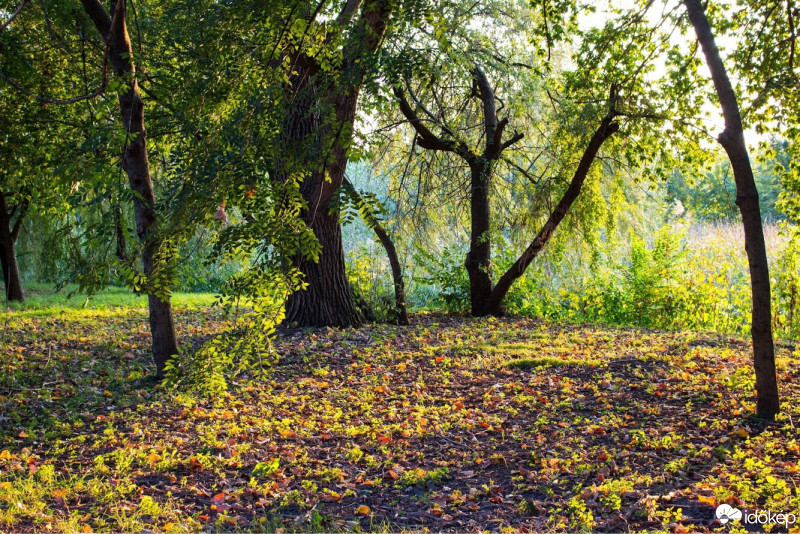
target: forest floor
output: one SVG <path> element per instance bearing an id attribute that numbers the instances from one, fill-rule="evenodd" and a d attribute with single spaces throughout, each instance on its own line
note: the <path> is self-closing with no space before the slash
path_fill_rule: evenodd
<path id="1" fill-rule="evenodd" d="M 784 412 L 772 426 L 753 419 L 753 375 L 746 343 L 737 338 L 694 333 L 547 324 L 528 319 L 474 319 L 419 315 L 408 328 L 380 325 L 348 330 L 321 329 L 282 333 L 276 343 L 281 356 L 271 380 L 239 383 L 217 398 L 170 392 L 147 376 L 151 368 L 145 310 L 138 308 L 61 308 L 11 310 L 4 313 L 0 353 L 0 531 L 381 531 L 635 531 L 744 531 L 737 525 L 722 525 L 715 517 L 716 506 L 725 502 L 745 511 L 800 512 L 800 349 L 780 344 L 778 364 Z M 186 306 L 176 311 L 182 344 L 196 344 L 227 324 L 216 308 Z"/>

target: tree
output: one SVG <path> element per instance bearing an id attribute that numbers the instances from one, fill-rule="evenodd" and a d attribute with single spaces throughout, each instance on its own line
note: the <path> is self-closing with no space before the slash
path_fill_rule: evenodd
<path id="1" fill-rule="evenodd" d="M 286 322 L 306 326 L 353 326 L 361 322 L 346 275 L 340 223 L 337 214 L 330 212 L 329 207 L 334 195 L 342 185 L 353 133 L 359 96 L 369 70 L 374 68 L 374 55 L 380 47 L 395 4 L 388 0 L 347 0 L 333 20 L 321 26 L 316 20 L 324 1 L 313 10 L 309 9 L 299 19 L 309 28 L 305 31 L 335 50 L 340 59 L 332 59 L 324 53 L 314 54 L 305 45 L 304 36 L 276 61 L 276 65 L 288 64 L 292 66 L 285 89 L 286 113 L 283 121 L 280 147 L 284 154 L 278 161 L 274 179 L 285 180 L 293 173 L 305 172 L 300 190 L 308 205 L 302 217 L 313 230 L 323 249 L 317 262 L 300 255 L 296 261 L 305 276 L 306 288 L 291 295 L 287 303 Z M 297 23 L 297 16 L 288 23 Z"/>
<path id="2" fill-rule="evenodd" d="M 389 260 L 392 273 L 395 296 L 395 319 L 399 325 L 409 325 L 409 320 L 405 292 L 405 285 L 402 268 L 393 239 L 381 223 L 376 207 L 376 199 L 366 199 L 345 176 L 342 187 L 343 191 L 354 205 L 365 224 L 373 231 L 383 247 Z"/>
<path id="3" fill-rule="evenodd" d="M 23 220 L 29 208 L 30 202 L 30 194 L 26 191 L 22 191 L 8 198 L 0 189 L 0 263 L 2 267 L 3 280 L 5 285 L 5 297 L 7 301 L 24 301 L 24 295 L 16 256 L 15 247 L 22 225 Z"/>
<path id="4" fill-rule="evenodd" d="M 756 411 L 761 417 L 773 419 L 780 409 L 771 321 L 771 294 L 768 263 L 759 203 L 759 197 L 749 157 L 737 98 L 718 48 L 711 28 L 700 0 L 684 0 L 689 19 L 694 28 L 706 59 L 724 117 L 725 127 L 717 139 L 728 155 L 736 183 L 736 203 L 741 213 L 750 274 L 752 298 L 752 326 L 751 333 L 756 381 L 757 404 Z"/>
<path id="5" fill-rule="evenodd" d="M 395 92 L 403 115 L 416 132 L 415 144 L 421 148 L 453 153 L 466 162 L 470 172 L 470 245 L 465 264 L 469 276 L 471 312 L 475 316 L 503 314 L 502 302 L 515 280 L 522 276 L 528 266 L 543 248 L 577 199 L 591 167 L 603 143 L 619 129 L 619 123 L 614 121 L 620 113 L 617 109 L 618 87 L 613 85 L 608 102 L 608 110 L 588 144 L 569 184 L 557 205 L 530 244 L 517 260 L 499 279 L 497 285 L 493 284 L 491 269 L 491 250 L 490 183 L 493 169 L 505 151 L 523 138 L 523 134 L 516 132 L 504 141 L 503 134 L 509 118 L 498 119 L 494 91 L 480 67 L 473 68 L 474 86 L 472 96 L 479 98 L 483 121 L 480 138 L 485 139 L 482 151 L 475 150 L 449 126 L 442 109 L 431 112 L 415 98 L 416 107 L 422 110 L 421 114 L 409 103 L 402 89 L 396 87 Z M 434 134 L 425 123 L 434 124 L 440 133 Z M 525 172 L 518 167 L 517 172 Z"/>
<path id="6" fill-rule="evenodd" d="M 425 120 L 422 119 L 406 98 L 402 88 L 395 88 L 394 93 L 399 102 L 400 110 L 417 134 L 415 144 L 425 149 L 451 152 L 463 160 L 470 169 L 470 246 L 465 262 L 470 282 L 470 298 L 473 316 L 489 314 L 486 304 L 492 291 L 491 268 L 490 203 L 490 184 L 493 168 L 504 151 L 523 138 L 523 134 L 516 132 L 507 139 L 503 139 L 505 129 L 508 124 L 508 118 L 498 119 L 495 102 L 495 93 L 482 69 L 477 64 L 472 71 L 475 87 L 473 95 L 479 99 L 482 105 L 484 122 L 483 127 L 484 146 L 481 152 L 474 151 L 467 142 L 461 139 L 448 127 L 443 119 L 424 109 Z M 435 135 L 424 122 L 433 122 L 442 135 Z"/>
<path id="7" fill-rule="evenodd" d="M 127 9 L 126 0 L 118 0 L 112 4 L 111 14 L 96 0 L 80 0 L 106 45 L 109 60 L 114 74 L 124 89 L 119 92 L 120 119 L 126 133 L 126 142 L 121 165 L 128 177 L 130 188 L 135 195 L 135 208 L 134 212 L 136 233 L 143 244 L 142 259 L 145 276 L 152 277 L 159 267 L 159 262 L 163 261 L 162 241 L 158 235 L 155 196 L 150 174 L 144 116 L 144 104 L 139 91 L 135 70 L 133 50 L 127 28 Z M 179 351 L 168 288 L 154 288 L 150 282 L 148 289 L 149 319 L 152 338 L 152 349 L 158 377 L 162 376 L 168 360 Z"/>

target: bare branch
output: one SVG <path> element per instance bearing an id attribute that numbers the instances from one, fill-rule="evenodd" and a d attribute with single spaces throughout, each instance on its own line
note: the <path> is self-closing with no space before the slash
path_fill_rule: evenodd
<path id="1" fill-rule="evenodd" d="M 437 136 L 425 125 L 411 106 L 400 88 L 395 88 L 393 92 L 399 103 L 401 112 L 416 131 L 418 137 L 416 141 L 422 148 L 452 152 L 456 152 L 456 144 L 454 140 L 450 139 L 443 139 Z M 442 126 L 440 122 L 436 122 L 437 126 Z"/>

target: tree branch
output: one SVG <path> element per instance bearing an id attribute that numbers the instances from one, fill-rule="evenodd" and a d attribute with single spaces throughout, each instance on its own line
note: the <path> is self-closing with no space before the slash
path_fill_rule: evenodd
<path id="1" fill-rule="evenodd" d="M 21 228 L 22 222 L 29 208 L 30 204 L 30 198 L 27 194 L 21 202 L 19 206 L 19 212 L 16 219 L 12 229 L 11 234 L 12 240 L 16 241 L 19 235 Z"/>
<path id="2" fill-rule="evenodd" d="M 22 10 L 29 1 L 30 0 L 23 0 L 16 9 L 9 19 L 0 27 L 0 31 L 5 30 L 9 25 L 16 17 Z"/>
<path id="3" fill-rule="evenodd" d="M 104 40 L 109 41 L 112 24 L 112 20 L 111 17 L 106 10 L 98 0 L 81 0 L 84 9 L 91 19 Z"/>
<path id="4" fill-rule="evenodd" d="M 347 0 L 341 11 L 337 17 L 336 22 L 338 25 L 343 26 L 350 22 L 353 18 L 358 9 L 362 2 L 362 0 Z"/>
<path id="5" fill-rule="evenodd" d="M 451 139 L 443 139 L 437 136 L 425 125 L 411 106 L 400 88 L 394 88 L 393 93 L 398 100 L 401 112 L 417 133 L 416 143 L 423 148 L 451 152 L 456 152 L 457 146 L 455 141 Z M 436 124 L 441 127 L 440 123 Z"/>
<path id="6" fill-rule="evenodd" d="M 502 128 L 498 128 L 498 120 L 496 110 L 494 92 L 487 78 L 479 65 L 476 64 L 472 71 L 477 89 L 477 95 L 483 104 L 484 125 L 486 140 L 485 155 L 491 159 L 495 159 L 500 144 L 496 134 L 499 130 L 502 137 L 502 129 L 505 127 L 506 119 Z"/>
<path id="7" fill-rule="evenodd" d="M 603 143 L 610 137 L 619 130 L 619 123 L 614 121 L 617 115 L 616 106 L 618 95 L 618 88 L 617 84 L 612 84 L 609 94 L 609 110 L 602 120 L 600 125 L 593 135 L 585 150 L 568 187 L 555 208 L 532 242 L 516 261 L 502 276 L 490 294 L 485 307 L 488 313 L 499 313 L 502 302 L 515 280 L 522 276 L 527 268 L 533 260 L 544 247 L 579 195 L 589 171 Z"/>

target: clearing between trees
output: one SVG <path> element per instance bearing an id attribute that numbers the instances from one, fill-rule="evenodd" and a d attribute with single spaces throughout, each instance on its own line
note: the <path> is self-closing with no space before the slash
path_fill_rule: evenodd
<path id="1" fill-rule="evenodd" d="M 275 346 L 281 356 L 269 380 L 242 380 L 215 398 L 170 391 L 152 381 L 146 309 L 132 307 L 81 309 L 60 307 L 7 311 L 0 349 L 0 530 L 9 531 L 146 531 L 180 532 L 205 530 L 294 531 L 441 531 L 666 530 L 674 532 L 728 530 L 715 517 L 715 507 L 724 502 L 741 509 L 800 514 L 796 485 L 800 477 L 800 369 L 798 348 L 779 343 L 777 363 L 784 409 L 774 425 L 747 417 L 755 411 L 750 345 L 741 338 L 696 333 L 549 324 L 534 320 L 414 315 L 408 327 L 373 325 L 355 329 L 315 329 L 280 332 Z M 180 345 L 194 347 L 231 322 L 212 306 L 182 307 L 176 298 Z"/>

